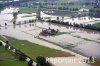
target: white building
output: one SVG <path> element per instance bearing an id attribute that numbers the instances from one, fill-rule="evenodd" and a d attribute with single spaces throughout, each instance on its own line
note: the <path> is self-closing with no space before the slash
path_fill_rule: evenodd
<path id="1" fill-rule="evenodd" d="M 79 9 L 78 13 L 80 14 L 83 13 L 89 13 L 89 9 L 81 8 L 83 9 Z"/>

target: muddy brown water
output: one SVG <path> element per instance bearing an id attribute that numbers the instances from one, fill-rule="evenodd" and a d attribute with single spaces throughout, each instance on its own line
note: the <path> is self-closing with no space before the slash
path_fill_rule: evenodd
<path id="1" fill-rule="evenodd" d="M 100 58 L 100 51 L 99 53 L 100 49 L 100 32 L 98 31 L 96 31 L 84 29 L 74 27 L 66 26 L 62 26 L 57 24 L 53 24 L 44 22 L 38 22 L 29 24 L 23 25 L 12 26 L 11 22 L 10 21 L 13 17 L 12 18 L 12 14 L 0 14 L 0 24 L 4 26 L 5 21 L 7 23 L 9 24 L 7 25 L 11 25 L 6 27 L 1 27 L 0 30 L 0 35 L 5 35 L 21 39 L 26 39 L 27 41 L 27 38 L 31 40 L 32 40 L 32 39 L 30 35 L 32 35 L 36 36 L 35 35 L 37 36 L 43 28 L 49 28 L 49 27 L 56 30 L 59 29 L 60 32 L 65 32 L 68 34 L 61 35 L 56 37 L 55 36 L 53 41 L 52 38 L 53 37 L 48 37 L 44 39 L 47 39 L 56 43 L 60 41 L 61 42 L 63 43 L 60 45 L 65 45 L 66 47 L 67 43 L 67 42 L 71 44 L 73 44 L 76 46 L 72 48 L 72 49 L 81 53 L 87 56 L 92 56 L 96 58 Z M 25 33 L 23 32 L 27 32 Z M 27 33 L 28 33 L 27 35 L 26 33 Z M 29 35 L 28 34 L 31 34 Z"/>

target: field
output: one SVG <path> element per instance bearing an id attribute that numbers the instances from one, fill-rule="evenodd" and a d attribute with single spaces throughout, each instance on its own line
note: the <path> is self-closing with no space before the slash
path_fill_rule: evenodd
<path id="1" fill-rule="evenodd" d="M 18 49 L 27 55 L 35 60 L 36 57 L 39 56 L 48 57 L 59 54 L 60 52 L 61 54 L 61 51 L 49 48 L 35 44 L 25 40 L 19 40 L 14 38 L 8 37 L 6 37 L 10 43 L 10 45 L 11 45 L 17 49 Z"/>
<path id="2" fill-rule="evenodd" d="M 14 55 L 9 51 L 2 47 L 0 47 L 0 66 L 27 66 L 27 63 L 25 62 L 20 61 L 14 57 Z"/>
<path id="3" fill-rule="evenodd" d="M 20 14 L 21 13 L 33 13 L 37 11 L 37 9 L 32 7 L 19 7 Z"/>
<path id="4" fill-rule="evenodd" d="M 97 23 L 93 25 L 97 27 L 100 28 L 100 22 Z"/>
<path id="5" fill-rule="evenodd" d="M 71 9 L 78 8 L 79 9 L 84 8 L 83 5 L 77 5 L 79 4 L 71 5 L 65 4 L 67 5 L 63 4 L 63 6 L 61 2 L 57 2 L 57 4 L 56 5 L 52 4 L 54 5 L 42 5 L 50 8 L 60 8 L 58 7 L 63 8 L 67 8 Z M 32 7 L 19 7 L 20 14 L 21 13 L 33 13 L 37 12 L 37 8 L 34 7 L 38 7 L 36 5 Z M 91 6 L 85 6 L 85 8 L 91 9 L 95 9 Z"/>

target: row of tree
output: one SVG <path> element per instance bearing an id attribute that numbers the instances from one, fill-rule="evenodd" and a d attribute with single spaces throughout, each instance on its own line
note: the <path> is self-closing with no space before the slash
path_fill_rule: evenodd
<path id="1" fill-rule="evenodd" d="M 0 46 L 3 46 L 5 47 L 4 48 L 8 49 L 13 52 L 14 56 L 20 60 L 21 61 L 26 61 L 27 58 L 30 58 L 30 60 L 28 62 L 28 66 L 34 66 L 33 63 L 34 63 L 32 58 L 31 58 L 28 56 L 24 53 L 22 52 L 18 49 L 17 49 L 10 45 L 8 41 L 4 42 L 6 43 L 5 46 L 3 45 L 3 42 L 0 41 Z M 36 66 L 51 66 L 51 64 L 47 62 L 45 57 L 39 56 L 36 57 L 36 62 L 37 62 Z"/>
<path id="2" fill-rule="evenodd" d="M 84 25 L 86 24 L 80 24 L 67 22 L 63 22 L 54 20 L 48 20 L 47 22 L 55 23 L 58 24 L 70 26 L 82 28 L 87 29 L 95 30 L 100 31 L 100 28 L 94 26 L 90 24 Z"/>
<path id="3" fill-rule="evenodd" d="M 93 17 L 100 18 L 100 9 L 99 8 L 97 9 L 93 8 L 95 9 L 90 9 L 89 12 L 89 16 Z"/>

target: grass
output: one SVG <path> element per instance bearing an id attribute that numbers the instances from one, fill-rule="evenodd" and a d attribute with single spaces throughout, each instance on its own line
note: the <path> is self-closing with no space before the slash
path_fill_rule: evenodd
<path id="1" fill-rule="evenodd" d="M 58 8 L 58 7 L 65 7 L 65 8 L 70 8 L 73 9 L 73 8 L 77 8 L 80 9 L 80 8 L 83 8 L 83 6 L 82 5 L 75 4 L 75 5 L 68 5 L 67 3 L 66 5 L 61 5 L 63 3 L 67 2 L 66 0 L 62 1 L 62 0 L 60 0 L 56 2 L 57 3 L 56 5 L 43 5 L 44 6 L 50 7 L 51 9 L 52 7 Z M 20 11 L 20 13 L 34 13 L 37 12 L 37 8 L 35 8 L 35 6 L 32 7 L 19 7 L 19 11 Z M 93 9 L 93 7 L 90 6 L 86 6 L 85 8 Z M 36 6 L 37 7 L 37 6 Z"/>
<path id="2" fill-rule="evenodd" d="M 56 36 L 66 34 L 66 32 L 58 32 L 54 35 Z"/>
<path id="3" fill-rule="evenodd" d="M 49 57 L 50 56 L 61 53 L 61 51 L 49 48 L 35 44 L 30 42 L 26 40 L 19 40 L 14 38 L 8 37 L 6 35 L 6 37 L 10 43 L 10 45 L 11 45 L 17 49 L 18 49 L 24 53 L 28 56 L 35 60 L 36 57 L 39 56 Z"/>
<path id="4" fill-rule="evenodd" d="M 100 28 L 100 22 L 96 23 L 93 25 L 99 28 Z"/>
<path id="5" fill-rule="evenodd" d="M 0 46 L 0 66 L 27 66 L 27 63 L 25 62 L 20 61 L 14 57 L 14 56 L 11 52 Z"/>
<path id="6" fill-rule="evenodd" d="M 3 36 L 0 35 L 0 40 L 4 41 L 4 43 L 7 39 Z"/>
<path id="7" fill-rule="evenodd" d="M 20 14 L 21 13 L 33 13 L 37 11 L 37 9 L 32 7 L 19 7 Z"/>

